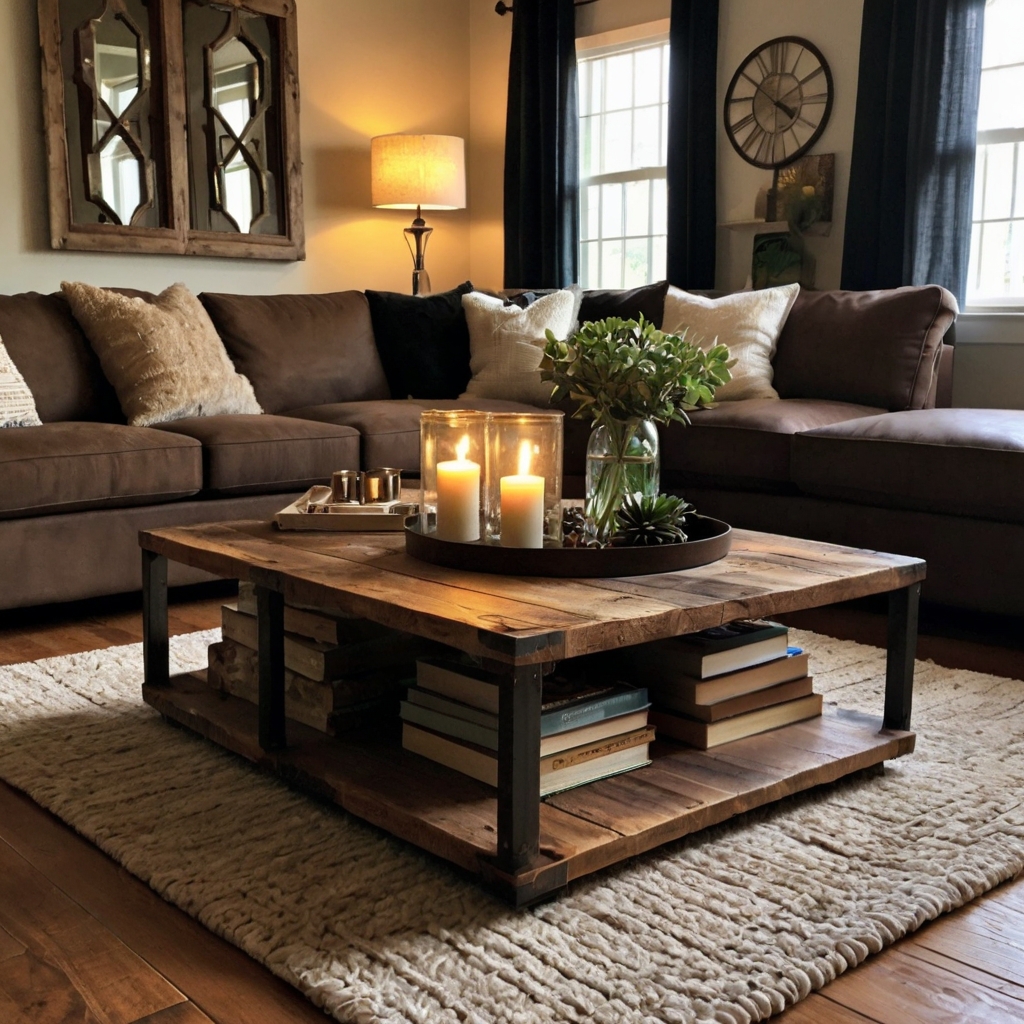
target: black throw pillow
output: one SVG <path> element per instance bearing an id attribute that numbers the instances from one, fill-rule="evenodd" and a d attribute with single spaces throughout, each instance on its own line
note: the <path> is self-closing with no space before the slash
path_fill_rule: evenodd
<path id="1" fill-rule="evenodd" d="M 660 330 L 663 320 L 665 299 L 669 285 L 667 280 L 627 290 L 584 290 L 579 316 L 580 322 L 597 321 L 611 317 L 626 319 L 637 319 L 640 313 Z"/>
<path id="2" fill-rule="evenodd" d="M 460 298 L 474 289 L 468 281 L 450 291 L 430 296 L 414 296 L 398 293 L 366 290 L 376 343 L 392 398 L 452 399 L 463 393 L 471 375 L 469 333 Z"/>

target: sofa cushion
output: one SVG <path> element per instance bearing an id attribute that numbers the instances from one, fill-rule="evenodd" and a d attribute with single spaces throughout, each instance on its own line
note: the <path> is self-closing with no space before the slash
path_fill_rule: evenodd
<path id="1" fill-rule="evenodd" d="M 0 518 L 5 519 L 93 509 L 146 505 L 175 500 L 198 493 L 202 485 L 201 448 L 196 440 L 147 428 L 87 422 L 56 422 L 34 427 L 13 428 L 0 431 Z"/>
<path id="2" fill-rule="evenodd" d="M 942 337 L 959 313 L 954 295 L 938 285 L 875 291 L 801 291 L 781 333 L 774 361 L 774 386 L 782 398 L 817 398 L 873 406 L 892 411 L 924 408 L 932 393 Z"/>
<path id="3" fill-rule="evenodd" d="M 323 403 L 388 397 L 389 390 L 376 349 L 367 298 L 357 290 L 323 294 L 262 296 L 204 293 L 199 295 L 238 371 L 250 379 L 261 407 L 268 413 L 279 413 L 298 404 Z"/>
<path id="4" fill-rule="evenodd" d="M 343 403 L 291 410 L 289 416 L 325 423 L 329 423 L 356 429 L 361 439 L 360 465 L 364 468 L 394 467 L 411 476 L 418 476 L 420 465 L 420 413 L 429 409 L 473 409 L 499 412 L 537 412 L 536 406 L 491 399 L 438 400 L 398 399 L 386 401 Z"/>
<path id="5" fill-rule="evenodd" d="M 130 294 L 77 282 L 64 282 L 61 289 L 99 358 L 105 374 L 113 386 L 130 425 L 147 426 L 176 419 L 204 415 L 261 413 L 249 380 L 237 373 L 204 307 L 183 284 L 173 284 L 158 295 Z"/>
<path id="6" fill-rule="evenodd" d="M 876 415 L 880 409 L 835 402 L 800 400 L 757 399 L 748 401 L 726 403 L 690 413 L 691 426 L 672 424 L 662 429 L 661 458 L 663 480 L 674 486 L 693 484 L 773 491 L 791 490 L 790 453 L 793 434 L 820 426 Z"/>
<path id="7" fill-rule="evenodd" d="M 391 394 L 396 399 L 413 398 L 454 399 L 463 391 L 470 376 L 470 350 L 469 335 L 461 299 L 474 289 L 468 281 L 449 291 L 427 296 L 418 296 L 371 290 L 366 291 L 377 348 Z"/>
<path id="8" fill-rule="evenodd" d="M 233 415 L 182 419 L 159 425 L 159 430 L 191 437 L 202 444 L 203 491 L 213 495 L 241 495 L 303 490 L 314 484 L 329 482 L 333 470 L 358 467 L 359 439 L 355 429 L 273 415 Z"/>
<path id="9" fill-rule="evenodd" d="M 669 286 L 667 280 L 631 289 L 611 290 L 592 289 L 583 292 L 579 313 L 579 322 L 596 321 L 612 317 L 624 319 L 637 319 L 640 315 L 660 329 L 663 321 L 666 294 Z"/>
<path id="10" fill-rule="evenodd" d="M 41 425 L 32 394 L 19 370 L 10 357 L 0 336 L 0 428 Z"/>
<path id="11" fill-rule="evenodd" d="M 40 419 L 44 422 L 61 421 L 97 421 L 124 424 L 124 419 L 115 392 L 103 374 L 99 361 L 61 294 L 24 293 L 13 295 L 0 295 L 0 334 L 11 358 L 23 376 L 33 396 Z"/>
<path id="12" fill-rule="evenodd" d="M 898 508 L 1024 523 L 1024 411 L 973 409 L 926 409 L 869 417 L 822 428 L 794 437 L 792 463 L 793 479 L 804 493 L 886 508 Z"/>
<path id="13" fill-rule="evenodd" d="M 780 333 L 800 290 L 799 284 L 794 284 L 730 294 L 716 299 L 688 293 L 673 286 L 669 288 L 666 296 L 663 329 L 668 333 L 678 335 L 687 332 L 687 338 L 707 351 L 716 344 L 726 345 L 729 351 L 731 379 L 715 391 L 716 402 L 758 399 L 774 399 L 779 397 L 772 385 L 773 375 L 772 361 Z"/>

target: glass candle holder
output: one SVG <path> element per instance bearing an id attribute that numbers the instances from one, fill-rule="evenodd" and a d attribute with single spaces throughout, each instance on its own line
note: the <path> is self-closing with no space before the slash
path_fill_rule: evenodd
<path id="1" fill-rule="evenodd" d="M 487 425 L 487 459 L 485 513 L 486 541 L 508 547 L 535 548 L 561 545 L 561 505 L 564 413 L 559 412 L 546 413 L 491 413 Z"/>
<path id="2" fill-rule="evenodd" d="M 422 529 L 435 534 L 438 539 L 463 542 L 478 542 L 483 535 L 484 484 L 487 453 L 487 413 L 468 410 L 429 410 L 421 413 L 420 424 L 421 455 L 420 472 L 421 485 L 420 508 Z"/>

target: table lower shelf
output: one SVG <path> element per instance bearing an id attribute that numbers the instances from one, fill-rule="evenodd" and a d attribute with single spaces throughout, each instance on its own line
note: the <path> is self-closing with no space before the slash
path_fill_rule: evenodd
<path id="1" fill-rule="evenodd" d="M 496 853 L 496 790 L 401 748 L 398 738 L 357 735 L 334 738 L 289 719 L 287 750 L 266 753 L 257 744 L 257 706 L 209 688 L 204 672 L 175 676 L 166 687 L 143 686 L 143 699 L 168 718 L 403 839 L 475 873 L 523 902 L 560 887 L 569 881 L 783 797 L 912 752 L 914 733 L 881 729 L 881 718 L 826 706 L 825 715 L 702 752 L 669 742 L 655 742 L 649 766 L 546 798 L 540 803 L 540 863 L 512 878 L 501 876 L 490 864 Z"/>

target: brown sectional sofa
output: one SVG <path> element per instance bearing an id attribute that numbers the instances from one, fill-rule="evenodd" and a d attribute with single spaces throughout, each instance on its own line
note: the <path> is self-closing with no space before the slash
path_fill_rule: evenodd
<path id="1" fill-rule="evenodd" d="M 469 405 L 468 401 L 390 398 L 365 297 L 360 292 L 314 296 L 201 296 L 237 368 L 248 376 L 267 415 L 198 417 L 149 428 L 129 428 L 88 344 L 60 295 L 0 296 L 0 335 L 36 398 L 43 427 L 0 429 L 0 609 L 82 598 L 139 588 L 138 530 L 161 525 L 267 517 L 335 469 L 389 465 L 418 473 L 420 411 Z M 941 341 L 955 314 L 955 302 L 940 288 L 875 293 L 807 293 L 801 295 L 781 336 L 774 370 L 781 400 L 726 403 L 693 414 L 690 429 L 675 425 L 662 432 L 663 487 L 685 494 L 700 510 L 743 526 L 919 555 L 930 561 L 925 597 L 946 604 L 1023 615 L 1024 601 L 1016 582 L 1024 569 L 1024 413 L 932 408 L 950 393 L 951 349 Z M 566 494 L 581 495 L 588 423 L 566 420 Z M 471 402 L 472 406 L 500 410 L 527 409 L 511 402 Z M 173 566 L 172 584 L 195 581 L 199 574 Z M 608 296 L 594 296 L 595 311 Z"/>

